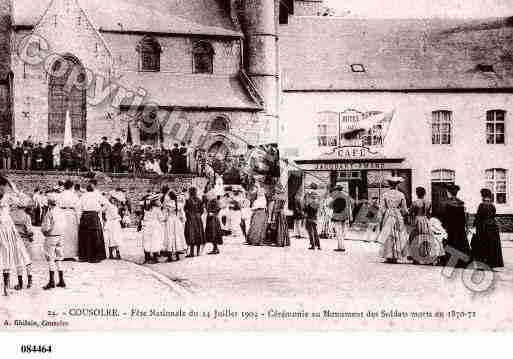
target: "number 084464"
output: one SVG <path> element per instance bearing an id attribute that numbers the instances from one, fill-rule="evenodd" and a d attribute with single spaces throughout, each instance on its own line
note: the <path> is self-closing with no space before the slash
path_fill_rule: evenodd
<path id="1" fill-rule="evenodd" d="M 52 346 L 50 345 L 21 345 L 21 353 L 28 353 L 26 354 L 35 353 L 52 353 Z"/>

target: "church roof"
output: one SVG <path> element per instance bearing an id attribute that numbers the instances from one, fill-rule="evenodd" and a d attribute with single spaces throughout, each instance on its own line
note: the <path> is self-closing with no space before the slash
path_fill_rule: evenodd
<path id="1" fill-rule="evenodd" d="M 129 32 L 146 32 L 180 34 L 227 36 L 242 37 L 240 29 L 232 22 L 229 10 L 223 4 L 223 0 L 136 0 L 77 0 L 79 4 L 99 30 Z M 38 23 L 52 0 L 13 0 L 13 25 L 17 26 L 32 27 Z"/>
<path id="2" fill-rule="evenodd" d="M 284 91 L 403 90 L 500 89 L 513 87 L 513 18 L 471 20 L 425 19 L 365 19 L 326 17 L 296 17 L 292 16 L 288 24 L 280 27 L 280 50 L 283 87 Z"/>
<path id="3" fill-rule="evenodd" d="M 235 77 L 208 75 L 175 74 L 171 73 L 155 72 L 123 72 L 118 82 L 129 90 L 135 91 L 139 88 L 143 88 L 147 91 L 149 99 L 156 102 L 159 106 L 166 107 L 173 107 L 214 109 L 218 108 L 248 110 L 261 110 L 260 106 L 253 101 L 239 79 Z"/>

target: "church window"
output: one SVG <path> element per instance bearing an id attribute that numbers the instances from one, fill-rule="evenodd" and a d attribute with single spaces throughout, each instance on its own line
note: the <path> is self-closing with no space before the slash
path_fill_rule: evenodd
<path id="1" fill-rule="evenodd" d="M 156 72 L 160 71 L 160 58 L 162 50 L 160 45 L 158 41 L 152 37 L 144 37 L 140 42 L 137 47 L 137 51 L 140 57 L 140 65 L 139 67 L 140 71 L 145 71 Z"/>
<path id="2" fill-rule="evenodd" d="M 65 85 L 74 68 L 78 67 L 84 71 L 82 66 L 78 60 L 71 56 L 67 56 L 62 60 L 68 63 L 66 67 L 66 73 L 62 76 L 51 76 L 49 80 L 49 87 L 48 104 L 49 108 L 48 121 L 48 138 L 50 142 L 63 143 L 64 138 L 66 118 L 69 113 L 71 129 L 73 139 L 79 139 L 86 140 L 86 114 L 87 110 L 86 99 L 86 93 L 84 89 L 78 89 L 77 87 L 67 90 Z M 59 68 L 64 65 L 58 60 L 51 68 Z M 80 77 L 83 79 L 85 75 L 83 72 Z"/>
<path id="3" fill-rule="evenodd" d="M 223 117 L 218 117 L 214 119 L 210 127 L 210 130 L 214 132 L 225 132 L 229 131 L 229 124 L 227 119 Z"/>
<path id="4" fill-rule="evenodd" d="M 210 43 L 203 41 L 196 41 L 193 46 L 193 73 L 202 73 L 213 74 L 213 67 L 214 51 Z"/>

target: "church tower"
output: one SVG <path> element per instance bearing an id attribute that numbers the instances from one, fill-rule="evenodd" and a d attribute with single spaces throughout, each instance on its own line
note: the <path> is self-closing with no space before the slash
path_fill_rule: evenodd
<path id="1" fill-rule="evenodd" d="M 249 78 L 263 99 L 264 105 L 264 113 L 261 119 L 263 126 L 259 139 L 260 143 L 278 142 L 280 85 L 279 72 L 278 39 L 278 26 L 280 6 L 280 0 L 240 0 L 239 7 L 240 22 L 245 35 L 245 41 L 244 68 Z"/>

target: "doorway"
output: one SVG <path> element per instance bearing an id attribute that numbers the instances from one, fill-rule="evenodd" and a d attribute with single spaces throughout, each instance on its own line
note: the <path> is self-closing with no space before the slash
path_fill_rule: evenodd
<path id="1" fill-rule="evenodd" d="M 432 201 L 432 215 L 435 217 L 439 217 L 443 212 L 444 203 L 448 199 L 447 194 L 447 185 L 455 185 L 455 171 L 451 170 L 443 169 L 432 171 L 432 181 L 431 185 Z"/>

